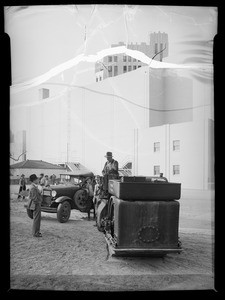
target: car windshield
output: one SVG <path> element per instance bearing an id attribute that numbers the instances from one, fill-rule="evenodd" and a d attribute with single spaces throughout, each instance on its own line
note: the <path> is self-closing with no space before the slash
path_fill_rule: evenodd
<path id="1" fill-rule="evenodd" d="M 62 175 L 60 176 L 61 182 L 61 183 L 66 184 L 80 184 L 82 181 L 80 178 L 69 175 Z"/>

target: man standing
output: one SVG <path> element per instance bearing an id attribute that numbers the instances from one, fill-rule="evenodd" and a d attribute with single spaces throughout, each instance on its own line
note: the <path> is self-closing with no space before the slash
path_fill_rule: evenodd
<path id="1" fill-rule="evenodd" d="M 43 173 L 41 173 L 40 176 L 39 180 L 39 184 L 43 187 L 45 186 L 45 178 Z"/>
<path id="2" fill-rule="evenodd" d="M 42 237 L 42 234 L 40 233 L 41 213 L 41 208 L 42 196 L 40 191 L 38 188 L 39 179 L 38 178 L 36 175 L 37 174 L 33 174 L 31 175 L 30 176 L 31 185 L 30 187 L 29 196 L 28 209 L 32 210 L 33 212 L 33 222 L 32 233 L 34 237 Z"/>
<path id="3" fill-rule="evenodd" d="M 101 179 L 99 175 L 98 174 L 95 178 L 96 183 L 95 184 L 94 188 L 93 201 L 95 209 L 95 211 L 97 211 L 98 201 L 97 201 L 101 191 Z"/>
<path id="4" fill-rule="evenodd" d="M 45 180 L 44 185 L 45 187 L 49 187 L 50 186 L 50 182 L 48 176 L 49 175 L 45 175 Z"/>
<path id="5" fill-rule="evenodd" d="M 22 174 L 19 181 L 19 187 L 20 185 L 19 189 L 18 200 L 21 196 L 22 198 L 23 199 L 25 198 L 24 194 L 22 197 L 21 194 L 21 192 L 26 190 L 26 185 L 25 176 L 26 175 Z"/>
<path id="6" fill-rule="evenodd" d="M 112 177 L 118 178 L 117 177 L 119 176 L 118 167 L 118 161 L 114 160 L 113 157 L 112 152 L 107 152 L 105 156 L 107 158 L 107 162 L 106 162 L 102 171 L 102 175 L 104 176 L 105 175 L 113 175 Z"/>

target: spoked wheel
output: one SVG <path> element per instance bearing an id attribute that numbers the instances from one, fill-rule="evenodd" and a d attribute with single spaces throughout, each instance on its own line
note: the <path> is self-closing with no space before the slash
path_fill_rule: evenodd
<path id="1" fill-rule="evenodd" d="M 65 201 L 63 202 L 58 205 L 57 212 L 57 218 L 60 223 L 64 223 L 67 222 L 70 216 L 71 212 L 71 206 L 69 202 L 67 201 Z"/>
<path id="2" fill-rule="evenodd" d="M 74 201 L 78 209 L 82 212 L 86 212 L 90 211 L 91 208 L 93 203 L 91 198 L 88 197 L 88 195 L 87 191 L 82 189 L 77 191 L 74 197 Z"/>

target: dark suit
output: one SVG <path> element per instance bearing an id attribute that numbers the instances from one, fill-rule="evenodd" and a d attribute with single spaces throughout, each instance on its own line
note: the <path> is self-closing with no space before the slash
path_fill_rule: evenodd
<path id="1" fill-rule="evenodd" d="M 40 232 L 41 214 L 41 207 L 42 197 L 41 193 L 38 188 L 33 182 L 31 185 L 31 187 L 29 193 L 29 197 L 28 208 L 31 210 L 33 210 L 33 222 L 32 233 L 34 236 L 38 234 Z"/>

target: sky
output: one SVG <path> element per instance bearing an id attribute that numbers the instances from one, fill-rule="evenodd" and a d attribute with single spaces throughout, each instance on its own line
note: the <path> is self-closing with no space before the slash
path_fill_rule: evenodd
<path id="1" fill-rule="evenodd" d="M 15 131 L 23 130 L 31 131 L 29 125 L 33 120 L 28 113 L 29 109 L 26 105 L 33 105 L 38 109 L 32 117 L 39 122 L 41 117 L 44 121 L 41 102 L 35 103 L 35 96 L 38 100 L 38 78 L 48 78 L 46 82 L 52 81 L 56 83 L 56 78 L 44 77 L 52 71 L 58 69 L 65 64 L 69 66 L 66 71 L 59 73 L 57 79 L 65 84 L 65 92 L 62 97 L 67 97 L 70 84 L 86 86 L 95 82 L 95 62 L 81 62 L 72 67 L 72 62 L 83 55 L 87 57 L 96 54 L 105 49 L 110 49 L 111 45 L 121 42 L 128 44 L 145 42 L 149 45 L 149 35 L 153 32 L 167 32 L 169 42 L 169 55 L 163 61 L 180 65 L 211 65 L 213 56 L 213 40 L 217 32 L 217 9 L 212 7 L 156 6 L 98 5 L 78 5 L 54 6 L 44 5 L 46 6 L 5 7 L 5 32 L 10 36 L 11 48 L 12 82 L 10 108 L 13 113 L 11 119 L 11 128 Z M 57 137 L 59 133 L 55 130 L 53 139 L 48 139 L 48 134 L 40 135 L 40 148 L 39 155 L 46 155 L 40 158 L 48 161 L 50 156 L 59 157 L 62 151 L 66 151 L 66 142 Z M 33 131 L 27 139 L 31 152 L 36 149 L 39 140 L 32 139 Z M 60 124 L 57 120 L 57 126 L 62 125 L 63 130 L 62 137 L 66 139 L 68 134 L 69 122 L 64 121 Z M 50 151 L 52 140 L 63 146 Z M 46 102 L 54 108 L 55 96 L 50 96 Z M 56 122 L 54 113 L 48 115 L 49 124 Z M 25 86 L 25 93 L 20 92 L 15 88 L 19 85 Z M 29 84 L 31 81 L 35 83 L 37 88 L 32 91 Z M 207 89 L 201 90 L 197 91 L 197 95 L 209 91 L 210 83 Z M 62 105 L 68 113 L 67 100 Z M 71 151 L 75 151 L 77 146 L 72 144 Z M 27 152 L 27 158 L 36 160 L 36 156 L 30 157 Z M 129 84 L 123 86 L 124 90 L 129 90 Z M 43 151 L 41 141 L 45 145 L 46 153 Z M 206 101 L 204 97 L 199 97 L 200 101 Z M 52 129 L 43 127 L 46 132 Z M 208 71 L 211 76 L 212 67 Z M 84 137 L 90 142 L 89 136 Z M 127 107 L 127 116 L 130 112 Z M 100 163 L 96 162 L 99 168 Z M 60 98 L 59 93 L 56 98 Z M 67 143 L 71 139 L 67 138 Z"/>
<path id="2" fill-rule="evenodd" d="M 101 50 L 109 48 L 113 44 L 121 41 L 125 43 L 139 43 L 144 42 L 149 43 L 149 33 L 159 31 L 168 33 L 169 43 L 169 56 L 163 60 L 172 63 L 182 64 L 192 62 L 198 63 L 202 62 L 212 62 L 212 41 L 217 31 L 217 9 L 213 7 L 158 6 L 108 5 L 46 5 L 42 6 L 31 6 L 20 9 L 16 7 L 5 7 L 5 32 L 9 35 L 11 44 L 12 85 L 23 83 L 44 74 L 53 68 L 70 60 L 81 54 L 88 55 L 93 55 Z M 68 81 L 72 81 L 83 85 L 95 82 L 94 69 L 94 63 L 83 62 L 68 71 L 67 76 Z"/>

